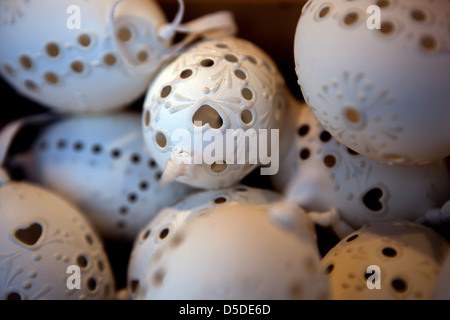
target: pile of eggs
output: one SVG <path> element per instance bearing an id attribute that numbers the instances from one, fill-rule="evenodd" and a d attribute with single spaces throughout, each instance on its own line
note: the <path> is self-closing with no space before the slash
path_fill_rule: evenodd
<path id="1" fill-rule="evenodd" d="M 167 31 L 174 27 L 156 1 L 67 1 L 45 0 L 38 4 L 32 1 L 11 1 L 0 3 L 0 38 L 11 45 L 0 48 L 0 76 L 26 103 L 42 106 L 44 118 L 30 117 L 5 125 L 0 140 L 0 299 L 130 299 L 233 300 L 450 299 L 448 224 L 450 220 L 450 141 L 447 85 L 450 81 L 449 28 L 450 3 L 446 0 L 425 1 L 413 0 L 310 0 L 298 7 L 299 18 L 294 41 L 281 50 L 293 50 L 296 73 L 304 102 L 293 95 L 276 62 L 264 50 L 251 41 L 219 29 L 207 35 L 204 27 L 198 29 L 198 40 L 177 44 Z M 82 27 L 77 27 L 77 12 L 83 14 Z M 128 252 L 118 252 L 124 243 Z M 200 20 L 187 25 L 202 25 Z"/>

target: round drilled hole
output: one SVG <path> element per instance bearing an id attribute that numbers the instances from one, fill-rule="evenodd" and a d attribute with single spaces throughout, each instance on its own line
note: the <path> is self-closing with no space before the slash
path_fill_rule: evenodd
<path id="1" fill-rule="evenodd" d="M 186 69 L 184 70 L 180 73 L 180 77 L 183 79 L 185 79 L 189 77 L 193 74 L 193 71 L 190 69 Z"/>
<path id="2" fill-rule="evenodd" d="M 251 111 L 246 109 L 247 110 L 243 110 L 241 114 L 241 119 L 243 123 L 247 124 L 251 123 L 253 119 L 253 115 L 252 115 Z"/>
<path id="3" fill-rule="evenodd" d="M 24 84 L 26 88 L 27 89 L 31 91 L 37 91 L 38 87 L 37 86 L 33 81 L 29 80 L 25 80 Z"/>
<path id="4" fill-rule="evenodd" d="M 90 45 L 92 41 L 91 42 L 91 37 L 87 34 L 81 34 L 78 38 L 78 42 L 80 46 L 85 48 L 89 46 Z"/>
<path id="5" fill-rule="evenodd" d="M 310 150 L 306 148 L 305 148 L 301 150 L 299 155 L 302 160 L 307 160 L 310 156 Z"/>
<path id="6" fill-rule="evenodd" d="M 159 235 L 159 239 L 162 240 L 166 238 L 169 234 L 170 231 L 169 228 L 165 228 L 161 230 Z"/>
<path id="7" fill-rule="evenodd" d="M 97 266 L 100 272 L 103 272 L 104 270 L 104 264 L 100 259 L 97 263 Z"/>
<path id="8" fill-rule="evenodd" d="M 214 61 L 212 59 L 206 58 L 208 59 L 203 59 L 200 63 L 201 66 L 206 67 L 210 67 L 214 65 Z"/>
<path id="9" fill-rule="evenodd" d="M 247 88 L 243 88 L 241 91 L 241 93 L 244 99 L 248 100 L 252 100 L 253 96 L 253 94 L 251 90 Z"/>
<path id="10" fill-rule="evenodd" d="M 214 162 L 211 166 L 211 170 L 216 173 L 218 173 L 222 172 L 227 168 L 227 164 L 225 163 L 220 163 Z"/>
<path id="11" fill-rule="evenodd" d="M 121 151 L 118 149 L 114 149 L 111 151 L 111 155 L 113 159 L 114 158 L 116 159 L 120 157 L 121 155 Z"/>
<path id="12" fill-rule="evenodd" d="M 357 23 L 359 19 L 359 14 L 355 12 L 350 12 L 345 16 L 343 21 L 345 25 L 349 26 L 353 25 Z"/>
<path id="13" fill-rule="evenodd" d="M 97 144 L 95 145 L 93 145 L 91 151 L 92 149 L 92 153 L 95 154 L 100 154 L 102 151 L 102 146 Z"/>
<path id="14" fill-rule="evenodd" d="M 330 141 L 332 137 L 332 135 L 327 131 L 323 131 L 320 135 L 320 137 L 319 137 L 321 141 L 325 143 Z"/>
<path id="15" fill-rule="evenodd" d="M 6 296 L 6 300 L 22 300 L 22 297 L 20 293 L 15 292 L 11 292 Z"/>
<path id="16" fill-rule="evenodd" d="M 140 50 L 137 54 L 137 60 L 142 63 L 148 60 L 149 56 L 148 52 L 145 50 Z"/>
<path id="17" fill-rule="evenodd" d="M 297 132 L 299 136 L 303 137 L 303 136 L 307 135 L 310 129 L 309 125 L 303 125 L 299 127 L 298 132 Z"/>
<path id="18" fill-rule="evenodd" d="M 144 116 L 144 122 L 145 126 L 149 126 L 150 124 L 150 118 L 151 120 L 150 111 L 148 110 L 146 110 Z"/>
<path id="19" fill-rule="evenodd" d="M 19 62 L 23 69 L 28 70 L 30 70 L 33 66 L 33 62 L 31 58 L 27 55 L 21 55 L 19 59 Z"/>
<path id="20" fill-rule="evenodd" d="M 331 274 L 331 273 L 334 269 L 334 265 L 332 264 L 331 264 L 327 266 L 325 270 L 326 274 Z"/>
<path id="21" fill-rule="evenodd" d="M 139 188 L 142 192 L 143 191 L 147 190 L 149 186 L 148 187 L 148 182 L 144 181 L 142 181 L 141 183 L 140 181 Z"/>
<path id="22" fill-rule="evenodd" d="M 424 36 L 421 40 L 421 42 L 420 43 L 422 48 L 427 51 L 434 51 L 437 49 L 438 43 L 437 45 L 437 40 L 432 36 Z"/>
<path id="23" fill-rule="evenodd" d="M 124 215 L 128 214 L 128 208 L 124 206 L 123 206 L 119 208 L 119 213 L 120 215 Z"/>
<path id="24" fill-rule="evenodd" d="M 51 72 L 48 72 L 44 74 L 44 78 L 47 83 L 53 85 L 57 84 L 59 82 L 59 78 L 55 73 Z"/>
<path id="25" fill-rule="evenodd" d="M 92 235 L 88 234 L 86 234 L 85 237 L 86 242 L 90 245 L 93 245 L 94 241 Z"/>
<path id="26" fill-rule="evenodd" d="M 394 248 L 388 247 L 384 248 L 383 248 L 382 252 L 384 256 L 392 258 L 397 256 L 397 252 Z"/>
<path id="27" fill-rule="evenodd" d="M 156 142 L 159 147 L 162 148 L 166 147 L 167 143 L 167 140 L 164 134 L 160 132 L 159 131 L 156 135 Z"/>
<path id="28" fill-rule="evenodd" d="M 214 201 L 214 203 L 218 204 L 222 204 L 226 202 L 228 200 L 224 197 L 217 197 Z"/>
<path id="29" fill-rule="evenodd" d="M 360 114 L 357 110 L 352 108 L 348 108 L 345 112 L 345 115 L 346 119 L 352 123 L 359 123 L 361 119 L 361 115 Z"/>
<path id="30" fill-rule="evenodd" d="M 76 262 L 77 260 L 77 264 L 81 269 L 86 268 L 88 264 L 88 260 L 86 256 L 82 255 L 80 255 L 79 257 L 78 255 Z"/>
<path id="31" fill-rule="evenodd" d="M 408 287 L 405 280 L 401 278 L 396 278 L 392 280 L 391 284 L 394 290 L 400 293 L 406 292 Z"/>
<path id="32" fill-rule="evenodd" d="M 346 239 L 346 242 L 351 242 L 358 238 L 359 236 L 360 235 L 357 234 L 353 235 Z"/>
<path id="33" fill-rule="evenodd" d="M 227 54 L 224 56 L 225 60 L 226 60 L 233 63 L 238 62 L 238 58 L 235 55 L 231 54 Z"/>
<path id="34" fill-rule="evenodd" d="M 121 42 L 125 42 L 129 41 L 132 37 L 132 32 L 128 26 L 123 26 L 125 27 L 121 27 L 117 32 L 117 37 Z"/>
<path id="35" fill-rule="evenodd" d="M 252 62 L 251 63 L 256 65 L 257 63 L 257 59 L 255 57 L 251 56 L 249 56 L 245 57 L 249 60 L 248 61 Z"/>
<path id="36" fill-rule="evenodd" d="M 73 149 L 78 152 L 81 151 L 82 151 L 82 150 L 84 146 L 82 142 L 75 142 L 73 146 Z"/>
<path id="37" fill-rule="evenodd" d="M 389 0 L 378 0 L 376 3 L 377 6 L 381 8 L 386 8 L 390 6 L 390 4 L 391 4 Z"/>
<path id="38" fill-rule="evenodd" d="M 323 160 L 324 163 L 326 167 L 331 168 L 335 166 L 336 164 L 336 160 L 335 156 L 331 155 L 327 155 Z"/>
<path id="39" fill-rule="evenodd" d="M 103 58 L 104 64 L 108 66 L 113 66 L 117 61 L 117 60 L 115 55 L 111 53 L 107 53 Z"/>
<path id="40" fill-rule="evenodd" d="M 160 96 L 161 98 L 165 98 L 171 93 L 172 89 L 173 88 L 169 85 L 166 86 L 165 85 L 161 91 Z"/>
<path id="41" fill-rule="evenodd" d="M 154 168 L 156 167 L 156 162 L 152 159 L 151 158 L 148 162 L 148 166 L 153 169 Z"/>
<path id="42" fill-rule="evenodd" d="M 323 18 L 327 16 L 328 15 L 330 11 L 330 7 L 328 6 L 326 6 L 322 8 L 319 12 L 319 18 Z"/>
<path id="43" fill-rule="evenodd" d="M 245 80 L 247 77 L 246 73 L 243 71 L 239 69 L 238 69 L 234 71 L 235 76 L 238 78 L 242 80 Z"/>
<path id="44" fill-rule="evenodd" d="M 418 22 L 424 22 L 426 21 L 428 17 L 426 13 L 423 10 L 419 9 L 415 9 L 411 11 L 411 18 L 414 20 Z"/>
<path id="45" fill-rule="evenodd" d="M 73 61 L 71 64 L 71 70 L 76 73 L 82 73 L 84 70 L 84 64 L 82 62 L 78 61 Z"/>
<path id="46" fill-rule="evenodd" d="M 3 62 L 2 67 L 4 71 L 8 76 L 12 76 L 14 75 L 14 71 L 12 67 L 8 64 Z"/>
<path id="47" fill-rule="evenodd" d="M 138 198 L 137 194 L 133 193 L 130 193 L 128 196 L 128 201 L 131 203 L 135 203 L 138 199 Z"/>
<path id="48" fill-rule="evenodd" d="M 135 164 L 139 164 L 141 159 L 139 154 L 132 154 L 130 157 L 130 159 L 131 163 Z"/>
<path id="49" fill-rule="evenodd" d="M 153 276 L 153 278 L 152 282 L 153 286 L 157 287 L 161 285 L 162 285 L 163 282 L 165 277 L 165 272 L 162 270 L 157 270 Z"/>
<path id="50" fill-rule="evenodd" d="M 60 150 L 65 148 L 67 145 L 66 141 L 63 139 L 62 139 L 58 141 L 56 145 L 58 150 L 59 148 Z"/>
<path id="51" fill-rule="evenodd" d="M 57 57 L 60 53 L 60 49 L 58 45 L 57 44 L 52 42 L 47 44 L 45 49 L 46 53 L 49 57 L 53 58 Z"/>
<path id="52" fill-rule="evenodd" d="M 151 234 L 151 230 L 149 229 L 145 231 L 142 237 L 142 240 L 146 240 L 150 235 Z"/>
<path id="53" fill-rule="evenodd" d="M 390 21 L 384 21 L 381 25 L 380 32 L 385 35 L 390 35 L 394 33 L 395 31 L 395 25 Z"/>
<path id="54" fill-rule="evenodd" d="M 223 49 L 228 48 L 228 44 L 224 43 L 217 43 L 216 46 L 217 48 L 221 48 Z"/>
<path id="55" fill-rule="evenodd" d="M 87 282 L 87 289 L 92 292 L 93 291 L 97 288 L 97 282 L 95 278 L 89 278 Z"/>

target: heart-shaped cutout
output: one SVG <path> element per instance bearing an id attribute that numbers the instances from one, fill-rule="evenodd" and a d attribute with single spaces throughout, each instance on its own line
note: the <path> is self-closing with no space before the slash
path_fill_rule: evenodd
<path id="1" fill-rule="evenodd" d="M 383 208 L 383 203 L 380 201 L 384 194 L 383 190 L 379 188 L 373 188 L 368 191 L 363 197 L 363 202 L 364 204 L 369 210 L 377 212 L 382 210 Z"/>
<path id="2" fill-rule="evenodd" d="M 28 246 L 32 246 L 36 244 L 39 240 L 43 233 L 43 228 L 41 224 L 36 222 L 33 223 L 27 227 L 22 227 L 16 230 L 14 234 L 14 237 L 20 242 Z"/>
<path id="3" fill-rule="evenodd" d="M 211 106 L 207 105 L 202 105 L 194 114 L 192 118 L 192 123 L 193 121 L 194 125 L 198 126 L 196 122 L 200 122 L 202 127 L 203 125 L 209 124 L 211 128 L 215 129 L 219 129 L 223 124 L 223 120 L 219 113 L 213 108 Z"/>

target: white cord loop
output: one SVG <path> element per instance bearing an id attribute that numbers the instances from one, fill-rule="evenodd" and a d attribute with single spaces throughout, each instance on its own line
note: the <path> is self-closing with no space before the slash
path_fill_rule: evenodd
<path id="1" fill-rule="evenodd" d="M 184 15 L 185 7 L 183 0 L 178 0 L 179 7 L 176 15 L 173 21 L 160 27 L 158 31 L 158 36 L 163 39 L 170 41 L 174 37 L 176 33 L 183 33 L 187 35 L 182 41 L 169 47 L 165 53 L 146 63 L 137 65 L 130 62 L 121 45 L 119 45 L 115 34 L 115 23 L 114 14 L 117 7 L 123 0 L 116 0 L 112 6 L 110 12 L 110 26 L 114 44 L 118 53 L 122 59 L 130 74 L 140 74 L 152 72 L 158 68 L 167 61 L 172 58 L 184 48 L 200 37 L 207 38 L 212 38 L 226 36 L 231 36 L 237 34 L 237 27 L 232 13 L 228 11 L 221 11 L 203 16 L 187 23 L 181 24 Z"/>

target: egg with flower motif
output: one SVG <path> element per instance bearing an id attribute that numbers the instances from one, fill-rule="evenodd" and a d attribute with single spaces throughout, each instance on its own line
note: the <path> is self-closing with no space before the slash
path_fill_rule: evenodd
<path id="1" fill-rule="evenodd" d="M 450 154 L 450 128 L 447 120 L 450 116 L 448 105 L 450 76 L 450 39 L 448 29 L 450 2 L 446 0 L 427 1 L 415 0 L 379 0 L 345 1 L 310 0 L 304 6 L 297 26 L 295 38 L 295 59 L 298 78 L 306 102 L 325 129 L 346 146 L 367 157 L 385 163 L 400 165 L 422 164 L 440 160 Z"/>

